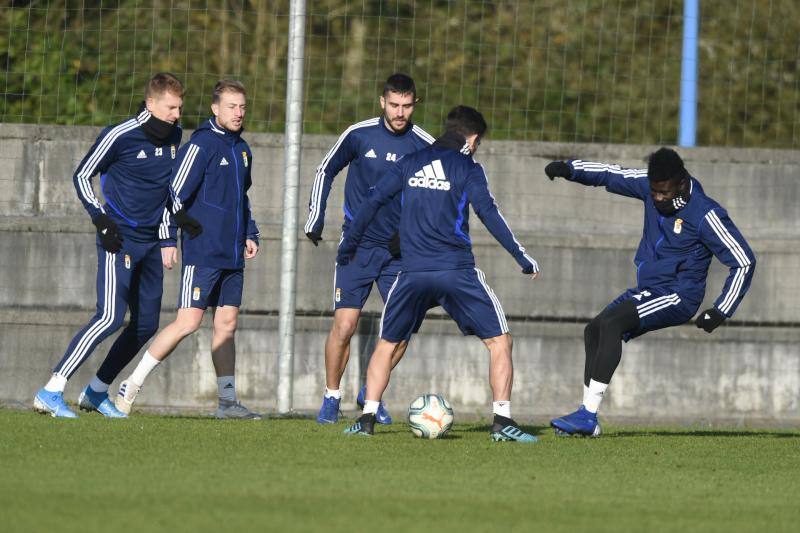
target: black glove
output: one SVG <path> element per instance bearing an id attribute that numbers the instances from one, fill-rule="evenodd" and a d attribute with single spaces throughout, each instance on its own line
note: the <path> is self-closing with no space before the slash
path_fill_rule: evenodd
<path id="1" fill-rule="evenodd" d="M 174 214 L 174 218 L 181 230 L 187 233 L 190 239 L 194 239 L 202 233 L 203 229 L 202 225 L 195 219 L 187 214 L 183 208 Z"/>
<path id="2" fill-rule="evenodd" d="M 317 247 L 319 241 L 323 240 L 321 234 L 313 231 L 311 232 L 306 233 L 307 238 L 312 241 L 312 242 L 316 248 Z"/>
<path id="3" fill-rule="evenodd" d="M 348 265 L 351 259 L 354 258 L 354 253 L 350 252 L 344 252 L 340 250 L 337 255 L 336 260 L 337 265 L 343 266 Z"/>
<path id="4" fill-rule="evenodd" d="M 355 257 L 356 247 L 351 245 L 347 239 L 344 239 L 340 244 L 337 252 L 336 263 L 342 266 L 346 265 Z"/>
<path id="5" fill-rule="evenodd" d="M 704 330 L 708 333 L 710 333 L 720 325 L 721 325 L 727 317 L 718 311 L 715 307 L 711 307 L 700 314 L 696 320 L 696 326 Z"/>
<path id="6" fill-rule="evenodd" d="M 571 176 L 571 168 L 569 164 L 563 161 L 556 161 L 548 164 L 545 168 L 545 172 L 548 178 L 552 181 L 555 177 L 559 177 L 568 178 Z"/>
<path id="7" fill-rule="evenodd" d="M 390 241 L 388 246 L 388 250 L 393 257 L 393 258 L 397 259 L 401 257 L 401 253 L 399 232 L 396 232 L 392 237 L 391 241 Z"/>
<path id="8" fill-rule="evenodd" d="M 103 213 L 99 215 L 93 220 L 93 224 L 96 226 L 98 235 L 102 246 L 105 250 L 111 253 L 116 253 L 120 251 L 122 247 L 122 238 L 119 234 L 117 225 L 109 216 Z"/>

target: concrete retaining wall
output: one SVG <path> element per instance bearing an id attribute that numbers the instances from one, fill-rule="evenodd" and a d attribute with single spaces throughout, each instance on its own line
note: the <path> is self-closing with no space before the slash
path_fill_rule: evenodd
<path id="1" fill-rule="evenodd" d="M 690 325 L 652 334 L 628 344 L 603 411 L 607 416 L 655 420 L 796 424 L 800 419 L 800 282 L 795 274 L 800 270 L 800 152 L 771 150 L 681 149 L 691 173 L 701 180 L 707 192 L 726 207 L 760 259 L 753 287 L 732 323 L 709 336 Z M 505 307 L 515 339 L 515 412 L 524 417 L 549 415 L 573 407 L 580 394 L 583 323 L 634 281 L 632 258 L 641 230 L 642 204 L 599 190 L 545 178 L 542 169 L 551 159 L 575 157 L 638 166 L 653 146 L 582 145 L 486 141 L 477 158 L 486 168 L 494 194 L 509 223 L 543 268 L 542 279 L 531 283 L 473 216 L 473 230 L 476 258 Z M 29 402 L 72 336 L 93 313 L 96 264 L 92 228 L 72 186 L 71 174 L 98 132 L 97 128 L 48 126 L 0 125 L 0 316 L 0 401 Z M 248 265 L 242 323 L 237 342 L 239 358 L 237 377 L 242 399 L 267 410 L 275 407 L 277 328 L 283 147 L 281 135 L 247 134 L 254 153 L 254 185 L 250 198 L 263 235 L 262 253 Z M 394 376 L 386 399 L 396 405 L 405 404 L 422 392 L 437 391 L 448 396 L 460 412 L 486 414 L 490 396 L 486 380 L 487 356 L 478 340 L 460 337 L 454 323 L 434 316 L 426 323 Z M 296 409 L 315 410 L 324 381 L 323 342 L 329 326 L 334 255 L 339 233 L 343 174 L 336 181 L 327 211 L 325 241 L 316 249 L 301 234 L 297 306 L 304 318 L 298 320 L 294 397 Z M 204 329 L 179 348 L 143 392 L 141 405 L 211 409 L 216 389 L 209 353 L 209 329 Z M 302 157 L 301 224 L 316 165 L 336 139 L 330 136 L 307 136 Z M 372 320 L 362 324 L 346 379 L 346 394 L 354 395 L 374 336 Z M 109 345 L 107 341 L 81 369 L 67 391 L 74 396 L 95 371 Z M 162 322 L 174 317 L 178 272 L 167 273 Z M 707 303 L 718 296 L 726 271 L 716 263 L 709 281 Z M 370 298 L 368 312 L 380 312 L 380 298 Z"/>

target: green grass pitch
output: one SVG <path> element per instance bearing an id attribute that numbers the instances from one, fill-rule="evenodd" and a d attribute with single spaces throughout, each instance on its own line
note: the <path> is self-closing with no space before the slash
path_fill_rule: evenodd
<path id="1" fill-rule="evenodd" d="M 601 439 L 563 439 L 541 426 L 525 426 L 541 436 L 540 444 L 491 443 L 486 424 L 457 424 L 450 438 L 433 442 L 414 438 L 404 423 L 379 428 L 372 438 L 343 436 L 344 423 L 322 427 L 310 420 L 223 421 L 143 415 L 126 420 L 105 420 L 95 413 L 76 420 L 57 420 L 30 412 L 0 409 L 0 531 L 214 531 L 395 531 L 422 530 L 447 531 L 794 531 L 800 520 L 800 430 L 688 430 L 684 428 L 607 427 Z"/>

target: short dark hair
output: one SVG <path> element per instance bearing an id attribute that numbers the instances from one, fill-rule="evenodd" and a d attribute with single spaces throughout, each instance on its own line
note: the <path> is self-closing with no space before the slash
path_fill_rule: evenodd
<path id="1" fill-rule="evenodd" d="M 408 75 L 401 73 L 395 73 L 388 77 L 383 88 L 383 95 L 384 97 L 390 92 L 401 94 L 412 94 L 415 99 L 416 97 L 416 89 L 414 80 Z"/>
<path id="2" fill-rule="evenodd" d="M 475 109 L 467 106 L 460 105 L 455 107 L 448 113 L 445 124 L 445 131 L 457 133 L 466 138 L 476 133 L 480 138 L 484 135 L 488 128 L 487 124 L 482 114 Z"/>
<path id="3" fill-rule="evenodd" d="M 687 173 L 683 161 L 676 151 L 666 147 L 662 147 L 648 156 L 648 176 L 649 180 L 658 182 L 673 179 L 686 177 Z"/>
<path id="4" fill-rule="evenodd" d="M 212 95 L 212 103 L 219 103 L 222 92 L 229 91 L 239 93 L 246 96 L 246 91 L 244 86 L 240 81 L 229 79 L 222 79 L 215 84 Z"/>
<path id="5" fill-rule="evenodd" d="M 156 97 L 168 92 L 183 98 L 185 93 L 185 89 L 183 84 L 174 74 L 167 72 L 159 72 L 152 76 L 145 87 L 145 98 Z"/>

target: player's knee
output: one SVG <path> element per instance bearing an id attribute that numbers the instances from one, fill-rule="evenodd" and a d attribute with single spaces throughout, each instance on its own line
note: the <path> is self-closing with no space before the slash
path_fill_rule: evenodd
<path id="1" fill-rule="evenodd" d="M 188 336 L 198 330 L 202 321 L 201 319 L 188 318 L 184 317 L 179 317 L 174 323 L 175 326 L 179 335 L 182 337 Z"/>
<path id="2" fill-rule="evenodd" d="M 124 318 L 125 312 L 121 313 L 116 313 L 114 319 L 104 328 L 103 335 L 106 336 L 111 334 L 117 331 L 123 326 L 124 322 Z"/>
<path id="3" fill-rule="evenodd" d="M 597 317 L 592 320 L 585 326 L 584 331 L 584 340 L 587 342 L 597 337 L 599 333 L 599 326 L 597 321 Z"/>
<path id="4" fill-rule="evenodd" d="M 513 340 L 510 334 L 507 333 L 499 336 L 486 339 L 483 341 L 487 348 L 493 353 L 502 353 L 506 352 L 510 354 L 513 347 Z"/>
<path id="5" fill-rule="evenodd" d="M 357 324 L 357 320 L 354 320 L 348 317 L 337 317 L 334 322 L 331 332 L 334 337 L 342 341 L 347 341 L 354 335 Z"/>
<path id="6" fill-rule="evenodd" d="M 214 325 L 214 336 L 232 336 L 234 335 L 238 325 L 238 321 L 235 317 L 234 319 L 215 320 Z"/>
<path id="7" fill-rule="evenodd" d="M 158 330 L 157 325 L 153 326 L 140 327 L 137 332 L 137 337 L 140 343 L 146 343 L 150 339 L 156 334 Z"/>

